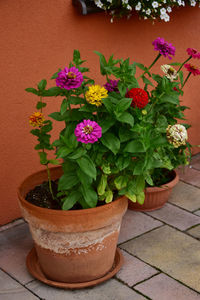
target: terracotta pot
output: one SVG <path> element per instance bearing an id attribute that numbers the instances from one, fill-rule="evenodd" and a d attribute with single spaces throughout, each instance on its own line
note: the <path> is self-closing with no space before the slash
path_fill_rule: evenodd
<path id="1" fill-rule="evenodd" d="M 143 206 L 138 203 L 133 203 L 133 202 L 129 200 L 128 208 L 132 210 L 141 211 L 150 211 L 155 210 L 160 208 L 167 202 L 170 195 L 174 186 L 178 183 L 179 179 L 179 177 L 178 173 L 174 170 L 173 171 L 174 175 L 174 179 L 168 183 L 160 186 L 161 187 L 147 187 L 145 190 L 145 200 Z"/>
<path id="2" fill-rule="evenodd" d="M 34 242 L 40 266 L 47 278 L 59 282 L 66 282 L 70 283 L 90 281 L 102 277 L 111 269 L 113 265 L 122 217 L 127 209 L 127 200 L 124 196 L 108 204 L 94 208 L 69 211 L 55 210 L 43 208 L 33 205 L 25 200 L 26 193 L 37 185 L 47 180 L 46 170 L 33 174 L 25 179 L 18 189 L 18 196 L 22 213 L 29 226 Z M 62 175 L 61 167 L 51 168 L 51 175 L 53 181 Z"/>

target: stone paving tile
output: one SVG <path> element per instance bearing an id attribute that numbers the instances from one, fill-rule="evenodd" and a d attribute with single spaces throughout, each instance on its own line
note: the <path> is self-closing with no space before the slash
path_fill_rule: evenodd
<path id="1" fill-rule="evenodd" d="M 43 284 L 37 281 L 32 282 L 27 285 L 27 287 L 44 300 L 102 300 L 145 300 L 147 299 L 134 291 L 130 288 L 114 279 L 110 279 L 110 280 L 97 286 L 80 290 L 69 290 L 57 289 Z"/>
<path id="2" fill-rule="evenodd" d="M 196 169 L 200 170 L 200 154 L 195 155 L 192 159 L 191 166 Z"/>
<path id="3" fill-rule="evenodd" d="M 175 280 L 171 278 L 164 274 L 160 274 L 134 287 L 137 290 L 154 300 L 179 300 L 177 299 L 184 300 L 198 300 L 200 299 L 200 295 L 188 288 L 184 286 Z"/>
<path id="4" fill-rule="evenodd" d="M 4 270 L 23 284 L 28 282 L 33 279 L 31 275 L 27 271 L 25 263 L 27 254 L 33 246 L 33 243 L 28 228 L 28 226 L 25 222 L 24 224 L 16 226 L 12 228 L 2 232 L 0 232 L 0 267 Z"/>
<path id="5" fill-rule="evenodd" d="M 199 171 L 192 168 L 187 167 L 186 166 L 185 171 L 180 170 L 178 171 L 180 179 L 181 180 L 182 180 L 187 183 L 191 184 L 195 186 L 200 187 L 200 173 Z"/>
<path id="6" fill-rule="evenodd" d="M 200 210 L 198 210 L 193 213 L 195 214 L 199 216 L 200 216 Z"/>
<path id="7" fill-rule="evenodd" d="M 180 281 L 199 292 L 200 292 L 200 242 L 193 238 L 177 230 L 166 225 L 152 231 L 123 244 L 120 247 L 126 250 L 130 253 L 138 257 L 151 265 L 156 267 L 160 269 L 174 278 Z"/>
<path id="8" fill-rule="evenodd" d="M 198 225 L 188 230 L 187 233 L 188 233 L 194 237 L 200 239 L 200 225 Z"/>
<path id="9" fill-rule="evenodd" d="M 184 210 L 173 205 L 167 203 L 165 206 L 160 209 L 151 212 L 147 212 L 147 214 L 152 216 L 164 222 L 177 228 L 181 230 L 185 230 L 195 225 L 200 224 L 200 217 Z"/>
<path id="10" fill-rule="evenodd" d="M 0 232 L 11 228 L 13 227 L 24 223 L 24 220 L 22 219 L 16 219 L 18 220 L 14 220 L 13 222 L 7 224 L 0 227 Z"/>
<path id="11" fill-rule="evenodd" d="M 140 282 L 158 273 L 158 271 L 150 266 L 144 263 L 126 252 L 122 250 L 121 251 L 124 257 L 124 264 L 121 269 L 117 274 L 116 277 L 124 282 L 131 287 L 139 282 Z"/>
<path id="12" fill-rule="evenodd" d="M 127 210 L 127 211 L 124 217 L 123 216 L 123 221 L 121 227 L 118 243 L 121 243 L 144 233 L 145 232 L 162 225 L 162 223 L 153 219 L 153 218 L 142 213 L 133 211 L 131 210 Z"/>
<path id="13" fill-rule="evenodd" d="M 169 200 L 170 203 L 173 203 L 185 209 L 190 211 L 194 211 L 200 208 L 200 189 L 180 181 L 174 188 L 170 197 Z"/>
<path id="14" fill-rule="evenodd" d="M 5 273 L 4 272 L 0 270 L 0 299 L 3 300 L 38 300 L 39 298 L 35 296 L 25 288 L 18 283 Z"/>

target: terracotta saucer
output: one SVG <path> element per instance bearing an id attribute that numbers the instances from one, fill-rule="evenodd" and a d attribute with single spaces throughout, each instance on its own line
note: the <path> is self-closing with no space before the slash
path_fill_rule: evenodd
<path id="1" fill-rule="evenodd" d="M 118 247 L 116 251 L 114 263 L 112 268 L 107 274 L 100 278 L 91 281 L 79 283 L 70 283 L 58 282 L 50 280 L 44 274 L 41 269 L 39 264 L 38 259 L 35 248 L 32 248 L 32 249 L 27 256 L 26 263 L 27 268 L 31 275 L 45 284 L 59 288 L 68 289 L 79 289 L 94 286 L 107 280 L 111 278 L 118 272 L 121 267 L 123 263 L 123 257 Z"/>

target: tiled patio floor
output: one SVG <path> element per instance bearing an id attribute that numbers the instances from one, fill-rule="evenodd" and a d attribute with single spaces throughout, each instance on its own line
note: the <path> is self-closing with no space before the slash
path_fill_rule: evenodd
<path id="1" fill-rule="evenodd" d="M 191 166 L 186 169 L 185 173 L 180 175 L 181 180 L 175 188 L 169 201 L 162 209 L 153 212 L 143 213 L 127 211 L 123 221 L 119 241 L 119 246 L 122 250 L 125 260 L 125 264 L 116 277 L 98 286 L 81 290 L 64 290 L 51 287 L 44 284 L 34 279 L 26 270 L 25 261 L 26 256 L 33 244 L 29 234 L 27 224 L 21 219 L 0 228 L 0 300 L 30 300 L 34 299 L 57 300 L 143 300 L 147 299 L 158 300 L 200 300 L 200 153 L 193 158 Z"/>

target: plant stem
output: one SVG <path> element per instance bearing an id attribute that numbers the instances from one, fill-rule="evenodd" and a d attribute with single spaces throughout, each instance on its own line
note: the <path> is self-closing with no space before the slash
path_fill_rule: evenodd
<path id="1" fill-rule="evenodd" d="M 185 85 L 189 78 L 192 73 L 190 71 L 184 82 L 181 89 L 183 89 L 184 85 Z"/>
<path id="2" fill-rule="evenodd" d="M 152 105 L 150 108 L 149 112 L 147 113 L 151 112 L 151 111 L 160 98 L 166 93 L 164 91 L 163 94 L 162 92 L 160 96 L 156 98 L 156 100 Z"/>
<path id="3" fill-rule="evenodd" d="M 51 179 L 50 171 L 48 165 L 49 164 L 46 165 L 48 177 L 49 189 L 52 196 L 53 200 L 55 200 L 55 197 L 54 197 L 52 188 Z"/>
<path id="4" fill-rule="evenodd" d="M 137 80 L 144 76 L 144 74 L 146 74 L 153 66 L 158 60 L 161 56 L 160 52 L 152 63 L 143 74 L 138 77 Z"/>
<path id="5" fill-rule="evenodd" d="M 42 96 L 40 96 L 40 101 L 42 104 Z M 41 112 L 42 114 L 42 106 L 40 110 Z"/>
<path id="6" fill-rule="evenodd" d="M 180 71 L 185 63 L 189 61 L 192 57 L 191 55 L 190 57 L 183 62 L 177 72 L 177 73 L 180 72 Z"/>

